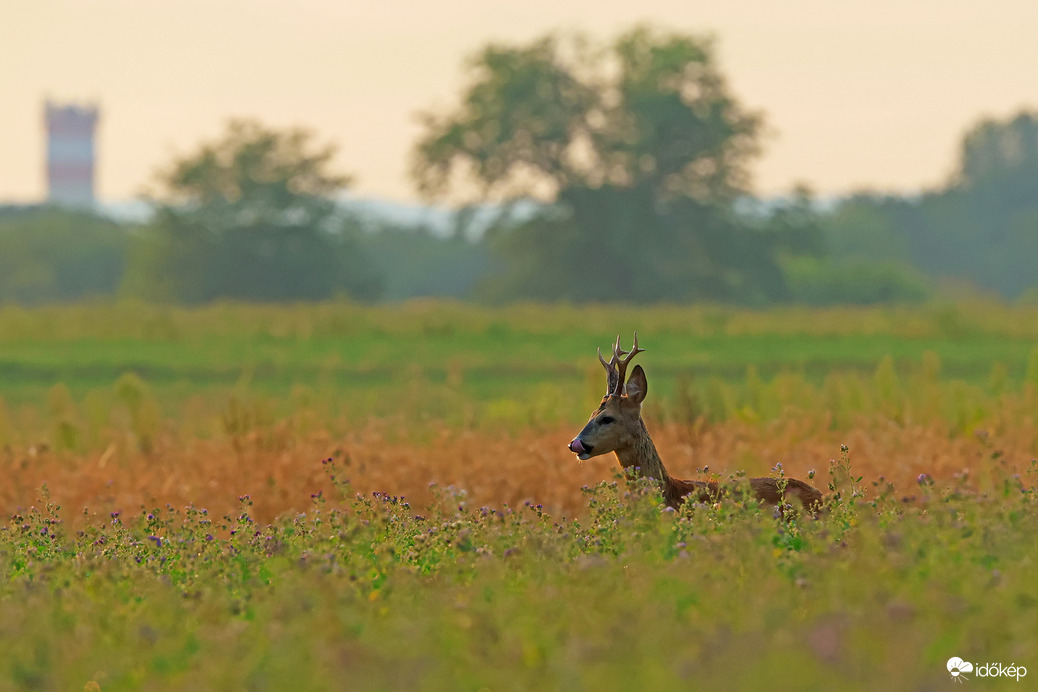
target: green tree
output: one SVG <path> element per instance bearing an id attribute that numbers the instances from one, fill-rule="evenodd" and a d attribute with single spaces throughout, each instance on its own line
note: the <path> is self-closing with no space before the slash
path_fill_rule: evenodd
<path id="1" fill-rule="evenodd" d="M 785 290 L 777 260 L 780 243 L 743 224 L 733 210 L 734 200 L 746 191 L 749 162 L 756 153 L 761 117 L 741 106 L 730 93 L 717 66 L 710 40 L 637 28 L 598 49 L 581 35 L 567 41 L 551 35 L 520 47 L 490 45 L 469 62 L 470 79 L 457 108 L 445 114 L 423 115 L 425 133 L 415 148 L 413 173 L 420 190 L 432 196 L 458 187 L 462 178 L 475 182 L 482 198 L 532 196 L 548 202 L 543 214 L 492 235 L 507 269 L 484 284 L 487 291 L 501 298 L 516 297 L 592 300 L 651 300 L 701 298 L 757 300 L 783 296 Z"/>
<path id="2" fill-rule="evenodd" d="M 947 185 L 917 197 L 856 197 L 845 201 L 827 220 L 829 244 L 836 255 L 874 263 L 888 260 L 913 265 L 933 277 L 967 282 L 983 290 L 993 290 L 1012 300 L 1037 287 L 1033 268 L 1038 251 L 1038 114 L 1023 112 L 1001 120 L 986 119 L 971 127 L 961 139 L 959 168 Z"/>
<path id="3" fill-rule="evenodd" d="M 956 181 L 959 186 L 973 190 L 989 187 L 1002 189 L 1001 194 L 1015 201 L 1033 203 L 1038 197 L 1038 113 L 1022 112 L 1004 122 L 988 119 L 979 122 L 966 133 L 961 144 L 960 165 Z"/>
<path id="4" fill-rule="evenodd" d="M 384 279 L 385 288 L 383 298 L 390 301 L 405 300 L 418 297 L 438 297 L 463 298 L 470 294 L 474 285 L 490 270 L 486 245 L 472 242 L 458 234 L 444 237 L 423 226 L 398 226 L 387 222 L 363 237 L 363 246 L 373 265 Z"/>
<path id="5" fill-rule="evenodd" d="M 159 191 L 154 197 L 156 216 L 136 254 L 128 289 L 153 298 L 194 302 L 225 298 L 266 301 L 324 299 L 341 292 L 360 298 L 374 297 L 380 288 L 332 197 L 349 183 L 349 179 L 330 170 L 334 147 L 313 145 L 313 134 L 304 129 L 274 130 L 252 120 L 233 120 L 221 139 L 202 144 L 195 153 L 177 159 L 158 174 Z"/>
<path id="6" fill-rule="evenodd" d="M 50 207 L 0 209 L 0 303 L 8 301 L 29 304 L 72 301 L 115 294 L 123 277 L 130 238 L 128 230 L 109 219 L 86 212 Z"/>

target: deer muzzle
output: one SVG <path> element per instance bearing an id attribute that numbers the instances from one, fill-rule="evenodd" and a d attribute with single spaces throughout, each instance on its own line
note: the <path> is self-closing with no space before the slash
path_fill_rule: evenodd
<path id="1" fill-rule="evenodd" d="M 591 448 L 587 446 L 577 437 L 569 443 L 568 447 L 573 453 L 577 454 L 579 459 L 584 460 L 590 458 L 591 454 Z"/>

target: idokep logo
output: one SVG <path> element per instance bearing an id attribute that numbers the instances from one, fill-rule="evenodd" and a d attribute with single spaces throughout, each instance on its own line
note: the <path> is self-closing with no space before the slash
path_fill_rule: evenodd
<path id="1" fill-rule="evenodd" d="M 1014 678 L 1018 681 L 1028 673 L 1026 667 L 1013 664 L 1007 666 L 997 663 L 974 664 L 959 657 L 952 657 L 947 662 L 946 667 L 953 680 L 959 682 L 970 679 L 965 673 L 972 673 L 979 678 L 998 678 L 1003 677 Z"/>
<path id="2" fill-rule="evenodd" d="M 964 674 L 973 672 L 973 664 L 958 657 L 952 657 L 947 662 L 946 668 L 954 680 L 960 682 L 965 679 L 969 679 Z"/>

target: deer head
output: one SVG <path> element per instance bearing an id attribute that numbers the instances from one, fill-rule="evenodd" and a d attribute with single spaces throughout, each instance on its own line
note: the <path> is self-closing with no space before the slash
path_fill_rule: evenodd
<path id="1" fill-rule="evenodd" d="M 646 433 L 640 416 L 641 406 L 647 391 L 647 384 L 644 371 L 639 364 L 634 367 L 629 380 L 625 382 L 627 367 L 633 357 L 644 350 L 638 347 L 637 334 L 635 331 L 633 348 L 629 353 L 621 348 L 619 335 L 614 345 L 611 358 L 607 363 L 599 350 L 599 359 L 607 373 L 607 391 L 598 408 L 594 411 L 585 427 L 569 444 L 568 448 L 582 460 L 610 452 L 628 449 Z"/>
<path id="2" fill-rule="evenodd" d="M 623 351 L 618 336 L 610 360 L 606 362 L 599 350 L 599 358 L 607 372 L 607 391 L 600 404 L 579 434 L 569 443 L 568 448 L 582 460 L 614 451 L 619 463 L 629 475 L 661 481 L 664 501 L 670 508 L 677 508 L 687 496 L 693 495 L 701 501 L 713 501 L 721 491 L 716 482 L 677 480 L 669 475 L 641 418 L 641 406 L 647 391 L 646 376 L 641 366 L 635 366 L 625 384 L 627 367 L 632 358 L 640 351 L 636 332 L 632 352 Z M 821 505 L 822 495 L 805 482 L 794 479 L 750 478 L 752 496 L 769 504 L 776 504 L 794 498 L 813 511 Z"/>

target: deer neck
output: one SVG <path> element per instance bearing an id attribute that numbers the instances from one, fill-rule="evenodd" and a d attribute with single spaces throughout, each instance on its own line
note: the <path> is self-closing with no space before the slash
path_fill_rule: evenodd
<path id="1" fill-rule="evenodd" d="M 621 466 L 629 473 L 669 483 L 671 479 L 653 442 L 643 422 L 639 418 L 637 430 L 630 444 L 615 450 L 616 455 Z"/>

